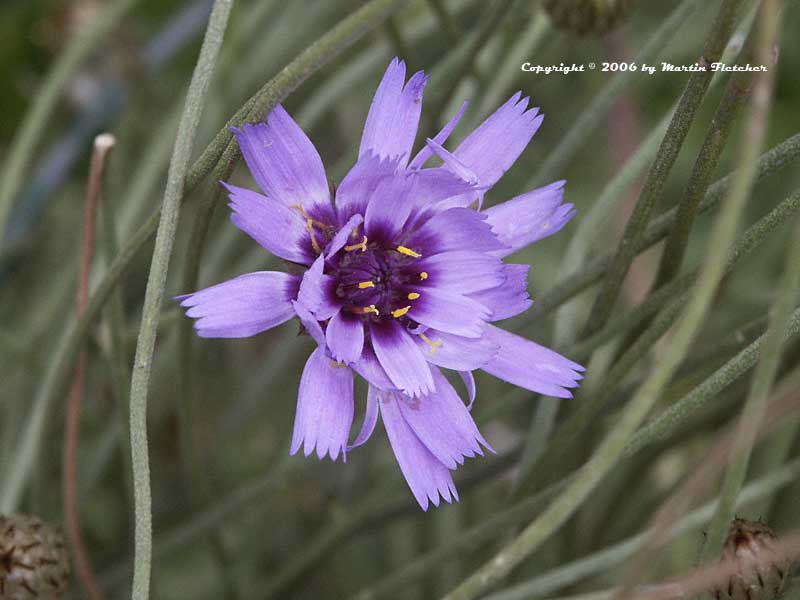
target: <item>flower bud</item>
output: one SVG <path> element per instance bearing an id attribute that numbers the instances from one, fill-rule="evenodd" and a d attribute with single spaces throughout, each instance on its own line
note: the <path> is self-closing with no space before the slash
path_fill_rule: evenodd
<path id="1" fill-rule="evenodd" d="M 544 5 L 545 9 L 556 26 L 561 29 L 580 35 L 605 33 L 618 25 L 629 15 L 633 8 L 636 0 L 545 0 Z"/>
<path id="2" fill-rule="evenodd" d="M 10 517 L 0 516 L 0 597 L 4 600 L 22 600 L 37 599 L 58 600 L 67 588 L 69 573 L 69 562 L 63 539 L 58 531 L 35 516 L 18 514 Z"/>
<path id="3" fill-rule="evenodd" d="M 765 524 L 737 518 L 732 521 L 722 552 L 721 563 L 731 564 L 736 568 L 726 583 L 713 592 L 717 600 L 771 600 L 780 596 L 784 588 L 791 566 L 788 560 L 782 557 L 777 548 L 775 533 Z"/>

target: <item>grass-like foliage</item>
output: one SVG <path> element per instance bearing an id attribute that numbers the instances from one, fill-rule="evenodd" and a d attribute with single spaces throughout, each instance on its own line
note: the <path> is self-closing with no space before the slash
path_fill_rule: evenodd
<path id="1" fill-rule="evenodd" d="M 0 514 L 30 513 L 63 527 L 74 570 L 65 598 L 209 598 L 509 599 L 703 596 L 736 579 L 719 559 L 733 517 L 768 523 L 778 536 L 769 542 L 794 557 L 800 555 L 800 97 L 800 6 L 793 0 L 634 2 L 623 0 L 369 0 L 365 1 L 185 0 L 178 2 L 80 0 L 69 3 L 5 3 L 0 9 L 0 113 Z M 500 324 L 587 367 L 579 387 L 556 398 L 531 392 L 476 370 L 474 379 L 451 378 L 466 403 L 472 382 L 478 385 L 471 416 L 495 451 L 452 470 L 461 500 L 422 511 L 409 493 L 383 434 L 348 452 L 346 462 L 289 456 L 298 387 L 308 354 L 320 348 L 297 319 L 248 339 L 200 339 L 173 298 L 252 271 L 303 271 L 269 255 L 231 223 L 224 183 L 256 190 L 243 131 L 282 104 L 318 147 L 333 194 L 358 157 L 363 124 L 376 88 L 393 55 L 428 75 L 414 155 L 471 99 L 446 148 L 450 150 L 519 89 L 546 116 L 532 143 L 482 201 L 483 209 L 556 180 L 566 180 L 563 199 L 578 210 L 559 233 L 513 253 L 512 262 L 528 265 L 531 309 Z M 466 181 L 474 174 L 454 156 L 434 148 L 435 160 Z M 367 387 L 355 382 L 355 436 L 365 412 Z M 522 65 L 583 67 L 571 72 L 536 72 Z M 311 233 L 326 225 L 297 206 Z M 367 323 L 377 322 L 375 304 L 355 313 Z M 398 245 L 398 265 L 421 254 Z M 356 233 L 346 252 L 367 252 Z M 12 572 L 3 560 L 0 583 L 10 586 Z M 413 303 L 390 314 L 410 320 Z M 13 548 L 0 538 L 0 558 L 13 555 Z M 788 596 L 800 592 L 781 570 Z M 713 69 L 718 63 L 766 69 Z M 454 424 L 436 423 L 444 440 Z M 383 414 L 394 447 L 398 433 Z M 526 366 L 507 370 L 524 379 Z M 707 68 L 668 70 L 666 64 Z"/>

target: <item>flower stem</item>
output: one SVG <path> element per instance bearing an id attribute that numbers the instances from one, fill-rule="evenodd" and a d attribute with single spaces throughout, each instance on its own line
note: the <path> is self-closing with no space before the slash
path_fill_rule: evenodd
<path id="1" fill-rule="evenodd" d="M 612 108 L 629 83 L 637 76 L 632 72 L 621 72 L 616 74 L 573 123 L 569 130 L 545 160 L 527 184 L 526 189 L 534 188 L 562 175 L 564 169 L 581 149 L 585 147 L 587 136 L 603 122 L 603 118 Z M 699 7 L 700 3 L 695 0 L 683 0 L 670 14 L 653 34 L 645 47 L 641 49 L 634 59 L 637 64 L 652 62 L 664 48 L 672 37 Z"/>
<path id="2" fill-rule="evenodd" d="M 582 335 L 587 336 L 599 330 L 609 318 L 617 300 L 624 279 L 637 252 L 637 248 L 647 227 L 652 210 L 660 198 L 666 181 L 695 117 L 713 75 L 709 65 L 718 61 L 734 29 L 743 0 L 724 0 L 706 39 L 699 63 L 707 68 L 691 74 L 655 159 L 648 172 L 641 192 L 593 306 Z"/>
<path id="3" fill-rule="evenodd" d="M 609 270 L 614 253 L 606 253 L 589 262 L 581 271 L 567 277 L 540 297 L 526 314 L 525 326 L 541 318 L 572 297 L 583 291 L 601 278 Z M 796 134 L 761 155 L 756 165 L 755 182 L 758 182 L 779 172 L 800 157 L 800 134 Z M 666 237 L 674 224 L 676 217 L 676 208 L 671 208 L 653 220 L 644 232 L 636 251 L 641 252 L 654 245 Z M 699 208 L 699 215 L 714 209 L 725 196 L 737 171 L 720 179 L 711 186 Z"/>
<path id="4" fill-rule="evenodd" d="M 734 122 L 739 110 L 748 94 L 752 78 L 752 71 L 736 72 L 728 82 L 705 137 L 703 144 L 695 162 L 684 193 L 677 207 L 676 221 L 666 241 L 653 287 L 655 291 L 676 277 L 680 270 L 700 203 L 707 191 L 733 127 Z M 753 25 L 735 64 L 744 65 L 753 60 L 754 37 L 758 28 Z M 634 329 L 622 343 L 623 348 L 629 346 L 644 329 L 645 323 Z"/>
<path id="5" fill-rule="evenodd" d="M 90 600 L 101 600 L 103 596 L 95 575 L 82 533 L 78 485 L 78 457 L 81 409 L 86 367 L 86 352 L 82 349 L 78 358 L 65 414 L 64 444 L 62 482 L 64 511 L 67 537 L 72 547 L 78 577 Z M 79 317 L 85 312 L 88 301 L 91 269 L 94 255 L 97 207 L 101 196 L 106 156 L 116 142 L 111 134 L 101 134 L 95 138 L 90 168 L 84 215 L 84 229 L 79 268 L 79 279 L 75 314 Z"/>
<path id="6" fill-rule="evenodd" d="M 68 323 L 59 340 L 57 348 L 35 397 L 31 410 L 23 427 L 19 445 L 11 463 L 2 473 L 4 485 L 0 491 L 0 512 L 13 512 L 17 507 L 37 457 L 48 411 L 55 401 L 62 393 L 79 346 L 88 334 L 90 326 L 135 258 L 150 240 L 158 227 L 161 211 L 160 205 L 150 214 L 146 220 L 128 239 L 91 296 L 85 313 L 79 320 Z M 307 78 L 377 25 L 391 12 L 408 0 L 373 0 L 341 21 L 314 44 L 299 55 L 256 93 L 229 121 L 229 125 L 241 125 L 251 109 L 263 113 L 264 107 L 285 97 Z M 226 125 L 218 134 L 193 165 L 186 177 L 185 191 L 189 191 L 216 166 L 218 160 L 228 148 L 228 159 L 236 144 L 230 144 L 232 136 Z"/>
<path id="7" fill-rule="evenodd" d="M 732 518 L 736 500 L 744 481 L 758 430 L 766 411 L 768 396 L 778 369 L 783 343 L 784 332 L 790 319 L 794 300 L 800 287 L 800 234 L 800 220 L 793 233 L 782 284 L 780 284 L 767 331 L 764 337 L 763 348 L 753 379 L 749 393 L 740 417 L 732 460 L 726 472 L 722 487 L 720 504 L 711 525 L 701 556 L 701 562 L 707 562 L 719 552 L 729 523 Z M 765 137 L 775 75 L 773 67 L 758 77 L 754 86 L 751 112 L 746 131 L 747 144 L 743 144 L 740 159 L 742 163 L 753 162 Z M 764 0 L 759 21 L 759 39 L 756 52 L 756 61 L 763 65 L 770 65 L 774 46 L 779 30 L 779 0 Z M 750 190 L 742 182 L 741 186 L 745 193 Z"/>
<path id="8" fill-rule="evenodd" d="M 135 523 L 135 553 L 132 598 L 136 600 L 148 600 L 149 594 L 152 553 L 152 509 L 147 432 L 147 401 L 149 380 L 152 367 L 159 316 L 174 239 L 177 230 L 179 213 L 193 146 L 214 68 L 223 40 L 233 0 L 215 0 L 198 59 L 187 94 L 185 106 L 180 122 L 171 160 L 145 295 L 140 331 L 137 342 L 131 381 L 130 404 L 130 429 L 134 487 Z"/>
<path id="9" fill-rule="evenodd" d="M 689 289 L 698 283 L 702 270 L 695 274 L 688 274 L 660 290 L 634 311 L 608 323 L 604 329 L 584 341 L 566 349 L 567 354 L 580 359 L 616 335 L 642 322 L 649 315 L 666 305 L 647 329 L 621 356 L 604 378 L 601 391 L 581 402 L 571 418 L 560 427 L 551 444 L 537 460 L 529 466 L 525 477 L 521 479 L 514 497 L 519 498 L 551 483 L 553 473 L 560 472 L 553 466 L 575 453 L 576 444 L 601 411 L 618 391 L 618 386 L 637 364 L 674 324 L 690 298 Z M 746 231 L 730 248 L 725 263 L 724 274 L 730 273 L 743 259 L 771 237 L 772 232 L 800 209 L 800 191 L 797 191 Z M 548 469 L 533 470 L 536 465 L 547 465 Z"/>
<path id="10" fill-rule="evenodd" d="M 447 596 L 447 600 L 465 600 L 477 597 L 501 581 L 522 561 L 558 530 L 581 505 L 621 457 L 628 442 L 657 400 L 684 357 L 702 325 L 724 271 L 726 253 L 733 239 L 754 179 L 756 159 L 751 153 L 758 154 L 758 145 L 748 146 L 748 153 L 742 156 L 742 167 L 734 181 L 725 209 L 715 222 L 709 245 L 708 258 L 704 264 L 692 295 L 670 339 L 658 347 L 653 369 L 622 412 L 614 426 L 565 490 L 529 525 L 515 539 Z M 763 121 L 765 116 L 759 108 L 753 111 L 753 121 Z M 738 2 L 723 3 L 723 17 L 726 9 L 733 10 L 738 8 Z M 765 79 L 766 93 L 770 95 L 769 79 Z M 720 51 L 728 35 L 724 35 L 725 40 L 719 41 Z M 726 29 L 718 25 L 712 29 Z M 714 50 L 714 43 L 707 49 Z"/>
<path id="11" fill-rule="evenodd" d="M 356 600 L 378 600 L 382 598 L 393 598 L 410 583 L 437 569 L 454 555 L 474 550 L 478 545 L 497 538 L 499 532 L 535 514 L 537 504 L 528 499 L 461 533 L 446 543 L 424 554 L 360 592 Z M 531 600 L 545 597 L 556 590 L 567 587 L 595 574 L 602 573 L 631 557 L 645 544 L 647 532 L 643 531 L 620 542 L 572 562 L 562 565 L 535 577 L 487 597 L 487 600 Z M 766 497 L 800 478 L 800 458 L 773 471 L 749 485 L 743 491 L 738 500 L 738 506 Z M 687 514 L 671 526 L 667 536 L 673 538 L 699 528 L 711 518 L 716 502 L 712 501 Z"/>

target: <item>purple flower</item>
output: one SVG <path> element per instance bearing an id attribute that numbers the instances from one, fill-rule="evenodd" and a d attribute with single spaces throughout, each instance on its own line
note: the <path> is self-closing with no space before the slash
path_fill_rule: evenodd
<path id="1" fill-rule="evenodd" d="M 179 298 L 201 337 L 249 337 L 297 317 L 317 344 L 301 376 L 291 451 L 335 459 L 368 440 L 380 415 L 400 468 L 421 507 L 459 499 L 450 473 L 467 459 L 492 449 L 478 430 L 469 412 L 476 393 L 472 370 L 479 369 L 531 391 L 566 399 L 581 377 L 581 366 L 546 348 L 494 326 L 494 322 L 520 314 L 531 306 L 526 281 L 529 265 L 503 263 L 502 258 L 561 229 L 575 214 L 571 204 L 563 204 L 563 180 L 481 211 L 483 197 L 525 149 L 544 118 L 517 92 L 451 152 L 443 147 L 467 105 L 412 158 L 427 75 L 420 70 L 405 82 L 405 63 L 394 58 L 381 81 L 366 120 L 358 159 L 332 197 L 322 162 L 310 140 L 280 105 L 261 123 L 234 130 L 247 165 L 264 194 L 229 185 L 233 223 L 273 254 L 305 268 L 303 275 L 257 271 Z M 349 440 L 354 414 L 353 370 L 370 383 L 363 429 L 350 444 Z M 467 407 L 439 368 L 459 371 L 470 394 Z M 444 163 L 439 167 L 424 167 L 434 155 Z"/>

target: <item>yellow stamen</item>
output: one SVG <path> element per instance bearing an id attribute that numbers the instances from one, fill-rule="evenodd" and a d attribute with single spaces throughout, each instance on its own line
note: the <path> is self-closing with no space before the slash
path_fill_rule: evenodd
<path id="1" fill-rule="evenodd" d="M 394 318 L 399 318 L 405 315 L 411 308 L 411 306 L 410 305 L 399 309 L 393 310 L 391 313 Z"/>
<path id="2" fill-rule="evenodd" d="M 346 363 L 342 361 L 343 362 L 338 362 L 334 360 L 331 360 L 330 363 L 332 367 L 337 368 L 344 368 L 346 367 Z"/>
<path id="3" fill-rule="evenodd" d="M 420 258 L 422 255 L 404 246 L 397 246 L 396 251 L 402 254 L 414 258 Z"/>
<path id="4" fill-rule="evenodd" d="M 407 296 L 409 300 L 415 300 L 419 298 L 421 294 L 414 292 L 410 293 Z"/>
<path id="5" fill-rule="evenodd" d="M 364 235 L 362 240 L 360 243 L 346 246 L 344 248 L 345 251 L 349 252 L 360 249 L 363 252 L 365 252 L 367 248 L 366 247 L 368 239 L 366 235 Z"/>
<path id="6" fill-rule="evenodd" d="M 293 205 L 289 208 L 297 209 L 306 221 L 306 227 L 310 235 L 312 246 L 316 253 L 321 254 L 322 250 L 315 236 L 314 225 L 316 225 L 327 230 L 327 225 L 310 217 L 300 205 Z"/>
<path id="7" fill-rule="evenodd" d="M 424 271 L 420 273 L 419 276 L 421 280 L 426 280 L 428 277 L 428 273 Z"/>
<path id="8" fill-rule="evenodd" d="M 361 289 L 366 289 L 371 288 L 375 286 L 374 282 L 370 281 L 364 281 L 359 283 L 358 284 L 358 288 Z"/>
<path id="9" fill-rule="evenodd" d="M 430 354 L 434 354 L 435 350 L 443 344 L 442 340 L 438 339 L 432 342 L 425 334 L 420 334 L 421 339 L 427 343 L 430 347 Z"/>
<path id="10" fill-rule="evenodd" d="M 362 308 L 363 313 L 367 314 L 368 313 L 373 313 L 377 316 L 381 315 L 380 314 L 378 310 L 375 306 L 374 304 Z"/>
<path id="11" fill-rule="evenodd" d="M 319 244 L 316 239 L 312 219 L 307 219 L 306 223 L 306 227 L 309 232 L 312 245 L 313 248 L 316 253 L 319 254 L 323 251 L 322 250 Z"/>

